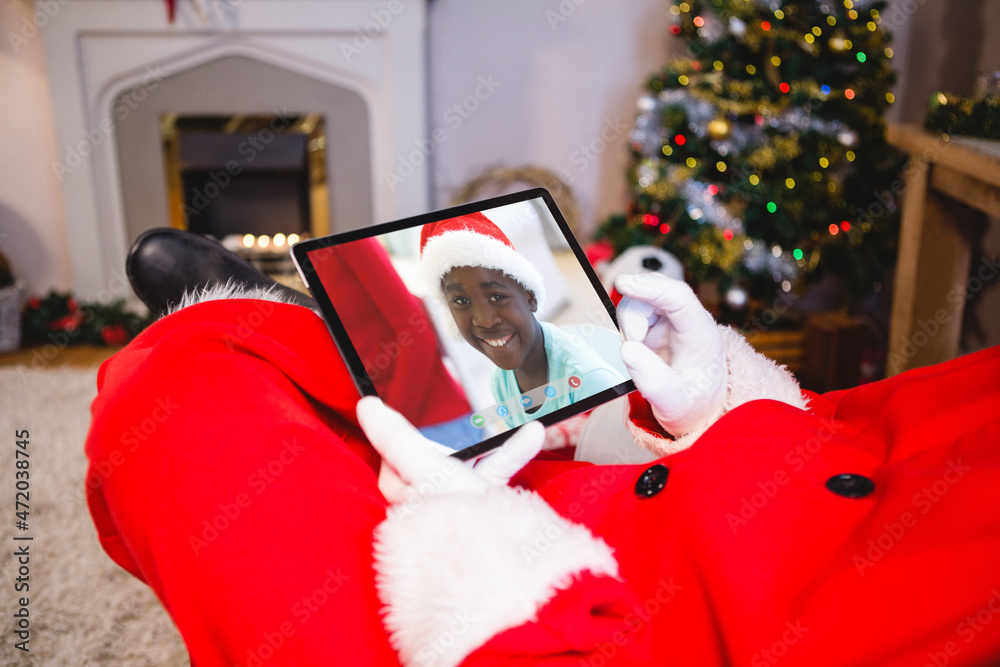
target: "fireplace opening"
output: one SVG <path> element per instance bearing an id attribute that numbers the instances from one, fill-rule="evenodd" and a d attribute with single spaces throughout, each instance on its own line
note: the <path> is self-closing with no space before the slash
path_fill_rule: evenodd
<path id="1" fill-rule="evenodd" d="M 171 226 L 220 239 L 229 248 L 248 258 L 269 274 L 293 272 L 287 246 L 296 239 L 327 234 L 329 229 L 326 175 L 324 118 L 318 114 L 286 115 L 193 115 L 163 114 L 160 119 L 163 152 L 166 169 Z"/>

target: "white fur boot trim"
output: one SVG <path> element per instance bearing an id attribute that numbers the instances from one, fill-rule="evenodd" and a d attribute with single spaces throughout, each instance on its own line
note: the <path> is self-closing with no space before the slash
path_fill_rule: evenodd
<path id="1" fill-rule="evenodd" d="M 586 571 L 615 578 L 619 570 L 611 549 L 586 529 L 561 517 L 536 493 L 499 485 L 482 494 L 460 493 L 427 496 L 390 508 L 387 519 L 376 529 L 374 549 L 378 591 L 385 606 L 383 610 L 385 626 L 404 666 L 453 667 L 497 634 L 527 622 L 559 591 L 569 587 L 574 577 Z"/>
<path id="2" fill-rule="evenodd" d="M 297 305 L 285 295 L 277 284 L 266 288 L 249 286 L 231 279 L 224 284 L 207 285 L 192 292 L 185 292 L 179 303 L 170 307 L 168 314 L 189 306 L 210 301 L 232 299 L 249 299 L 264 300 L 281 303 Z"/>
<path id="3" fill-rule="evenodd" d="M 667 456 L 688 448 L 722 415 L 739 406 L 752 400 L 767 399 L 779 401 L 804 410 L 808 408 L 808 401 L 803 394 L 796 379 L 784 364 L 780 366 L 754 349 L 742 334 L 728 326 L 719 325 L 726 362 L 726 389 L 722 407 L 717 416 L 699 427 L 674 439 L 665 438 L 651 433 L 635 425 L 629 417 L 627 404 L 625 419 L 626 425 L 638 444 L 660 456 Z"/>

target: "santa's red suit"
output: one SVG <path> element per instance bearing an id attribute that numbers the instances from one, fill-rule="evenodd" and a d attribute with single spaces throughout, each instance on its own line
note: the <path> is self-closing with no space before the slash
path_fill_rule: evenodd
<path id="1" fill-rule="evenodd" d="M 686 449 L 640 465 L 594 465 L 539 456 L 506 485 L 480 493 L 428 493 L 390 510 L 377 485 L 378 458 L 355 421 L 357 395 L 321 319 L 303 307 L 245 299 L 196 304 L 160 320 L 102 367 L 87 447 L 89 504 L 103 547 L 114 560 L 154 589 L 180 630 L 195 667 L 274 665 L 852 665 L 994 665 L 1000 656 L 1000 348 L 848 391 L 812 397 L 806 410 L 779 400 L 730 401 L 727 411 Z M 727 333 L 729 397 L 765 377 L 782 382 L 773 366 Z M 640 443 L 674 451 L 645 405 L 634 399 L 632 429 Z"/>

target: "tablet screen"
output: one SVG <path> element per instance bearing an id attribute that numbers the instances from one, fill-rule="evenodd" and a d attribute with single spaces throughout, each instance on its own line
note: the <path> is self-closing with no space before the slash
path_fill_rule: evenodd
<path id="1" fill-rule="evenodd" d="M 362 394 L 374 394 L 408 418 L 425 436 L 454 450 L 459 458 L 472 458 L 500 444 L 517 426 L 536 419 L 548 425 L 591 408 L 635 389 L 619 356 L 620 339 L 611 302 L 547 191 L 537 189 L 298 244 L 292 253 Z"/>

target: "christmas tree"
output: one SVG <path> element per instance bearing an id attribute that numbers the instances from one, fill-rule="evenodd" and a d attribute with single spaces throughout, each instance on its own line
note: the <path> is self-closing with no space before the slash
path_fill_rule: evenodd
<path id="1" fill-rule="evenodd" d="M 901 166 L 900 154 L 885 143 L 884 113 L 893 100 L 890 37 L 878 27 L 883 3 L 863 0 L 689 0 L 674 3 L 672 32 L 686 40 L 688 54 L 649 79 L 629 141 L 633 159 L 627 174 L 632 188 L 625 215 L 613 216 L 602 225 L 596 238 L 609 241 L 617 253 L 636 244 L 660 246 L 680 258 L 691 283 L 719 281 L 719 318 L 732 323 L 747 322 L 756 309 L 769 307 L 781 294 L 804 290 L 809 282 L 827 271 L 841 276 L 855 296 L 870 292 L 894 257 L 898 224 L 892 187 Z"/>

